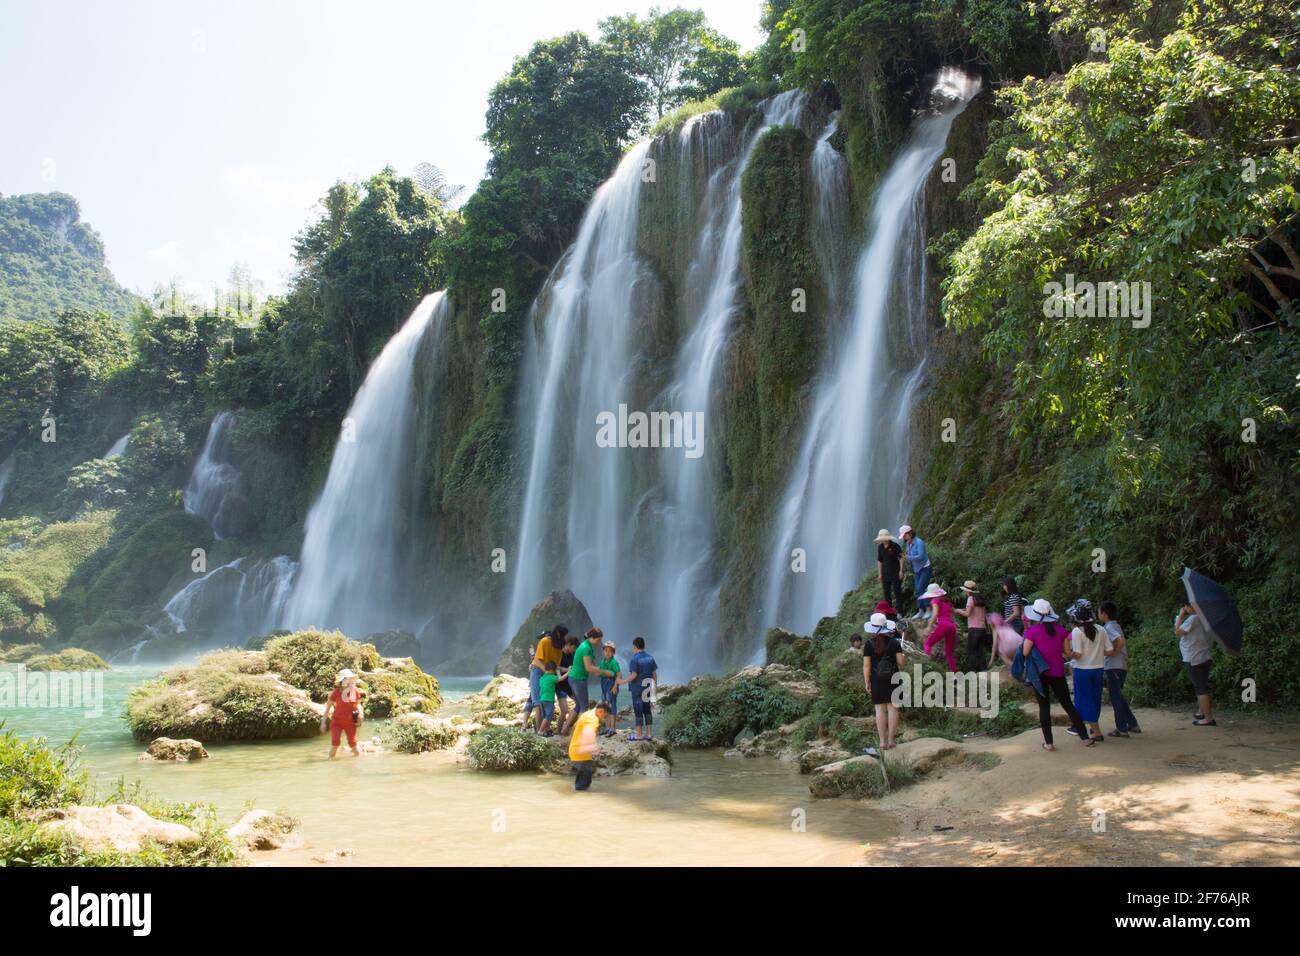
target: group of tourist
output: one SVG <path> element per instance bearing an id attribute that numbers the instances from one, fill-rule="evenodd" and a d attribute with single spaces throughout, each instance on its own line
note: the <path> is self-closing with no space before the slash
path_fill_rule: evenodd
<path id="1" fill-rule="evenodd" d="M 620 687 L 629 686 L 634 723 L 628 741 L 652 741 L 654 687 L 657 680 L 657 661 L 647 652 L 644 638 L 634 637 L 626 671 L 616 655 L 617 647 L 598 627 L 591 627 L 581 639 L 561 624 L 537 636 L 528 672 L 529 698 L 524 710 L 522 729 L 552 738 L 557 732 L 570 737 L 569 755 L 576 772 L 575 789 L 584 790 L 591 786 L 597 736 L 612 737 L 617 733 Z M 599 677 L 601 698 L 593 708 L 591 700 L 591 680 Z"/>
<path id="2" fill-rule="evenodd" d="M 1014 577 L 1004 577 L 1001 586 L 1001 614 L 991 611 L 975 580 L 962 583 L 963 606 L 956 608 L 943 587 L 932 580 L 933 569 L 924 543 L 909 524 L 900 527 L 901 546 L 886 528 L 876 535 L 878 577 L 884 597 L 864 626 L 867 635 L 852 635 L 851 646 L 863 653 L 864 682 L 872 697 L 880 748 L 896 747 L 898 708 L 891 702 L 894 675 L 905 667 L 905 659 L 897 622 L 903 579 L 911 571 L 917 608 L 912 620 L 928 619 L 934 622 L 921 647 L 927 657 L 942 643 L 948 671 L 956 672 L 957 615 L 966 620 L 966 670 L 980 673 L 999 657 L 1036 695 L 1044 750 L 1054 750 L 1050 705 L 1053 696 L 1070 718 L 1070 731 L 1087 747 L 1106 740 L 1099 726 L 1103 688 L 1108 693 L 1116 725 L 1108 737 L 1127 738 L 1142 731 L 1123 691 L 1128 671 L 1128 647 L 1115 603 L 1104 600 L 1094 612 L 1090 601 L 1080 597 L 1065 610 L 1070 629 L 1065 627 L 1049 601 L 1039 598 L 1031 604 L 1022 597 Z M 1213 638 L 1190 604 L 1183 604 L 1173 624 L 1183 660 L 1197 698 L 1195 726 L 1216 726 L 1208 687 Z M 1073 698 L 1066 677 L 1066 661 L 1072 662 Z"/>

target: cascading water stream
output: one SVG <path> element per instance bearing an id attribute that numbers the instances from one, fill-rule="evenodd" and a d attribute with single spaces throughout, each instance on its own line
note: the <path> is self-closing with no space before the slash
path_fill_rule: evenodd
<path id="1" fill-rule="evenodd" d="M 871 531 L 880 526 L 897 527 L 907 494 L 908 430 L 912 397 L 920 381 L 919 357 L 913 357 L 918 331 L 924 328 L 924 232 L 921 217 L 921 191 L 933 165 L 942 153 L 952 121 L 978 89 L 978 82 L 955 70 L 942 71 L 933 96 L 941 108 L 918 121 L 910 140 L 881 181 L 872 207 L 868 239 L 856 268 L 849 328 L 830 349 L 830 368 L 817 382 L 812 411 L 776 518 L 763 613 L 763 626 L 780 625 L 808 634 L 821 616 L 836 612 L 844 593 L 856 586 L 874 559 Z M 796 574 L 791 563 L 796 547 L 806 554 L 806 571 Z"/>
<path id="2" fill-rule="evenodd" d="M 717 376 L 734 324 L 739 302 L 742 244 L 742 178 L 761 136 L 773 126 L 798 125 L 806 106 L 807 94 L 793 89 L 764 102 L 757 127 L 750 133 L 737 160 L 715 171 L 710 179 L 708 194 L 722 199 L 717 213 L 699 236 L 692 263 L 707 263 L 707 270 L 692 267 L 689 279 L 704 278 L 703 294 L 696 296 L 688 286 L 686 300 L 703 302 L 678 353 L 673 381 L 657 403 L 662 408 L 700 416 L 705 426 L 705 454 L 693 459 L 681 454 L 659 455 L 660 472 L 667 503 L 663 513 L 656 607 L 648 625 L 654 628 L 658 643 L 675 670 L 695 674 L 716 664 L 717 643 L 707 641 L 717 630 L 717 583 L 713 578 L 716 524 L 714 512 L 719 446 L 707 437 L 718 420 L 715 404 Z"/>
<path id="3" fill-rule="evenodd" d="M 226 511 L 228 499 L 238 486 L 239 473 L 230 458 L 230 429 L 236 419 L 234 413 L 227 410 L 219 413 L 212 421 L 200 455 L 196 462 L 188 483 L 183 491 L 182 501 L 185 511 L 207 519 L 216 537 L 223 541 L 230 536 Z"/>
<path id="4" fill-rule="evenodd" d="M 444 291 L 426 296 L 372 364 L 348 411 L 322 493 L 308 513 L 299 570 L 281 616 L 283 626 L 337 628 L 356 638 L 387 628 L 414 628 L 421 619 L 421 599 L 414 584 L 418 561 L 412 527 L 417 515 L 418 484 L 414 401 L 415 359 L 426 331 L 440 336 L 448 308 Z"/>
<path id="5" fill-rule="evenodd" d="M 741 179 L 759 139 L 770 127 L 805 123 L 807 94 L 793 90 L 768 99 L 743 139 L 734 136 L 729 117 L 717 112 L 694 117 L 678 132 L 676 173 L 643 178 L 651 143 L 637 144 L 594 197 L 573 245 L 539 300 L 522 408 L 533 417 L 532 444 L 512 592 L 503 632 L 508 636 L 538 600 L 553 587 L 571 587 L 603 629 L 623 646 L 637 633 L 654 640 L 666 671 L 680 675 L 717 665 L 716 507 L 720 445 L 710 445 L 709 434 L 717 423 L 717 381 L 740 303 L 742 239 Z M 685 266 L 674 314 L 680 337 L 671 364 L 655 364 L 657 328 L 647 321 L 664 289 L 660 274 L 648 265 L 638 247 L 639 215 L 647 203 L 669 214 L 675 240 L 684 233 L 693 254 Z M 597 414 L 616 412 L 620 406 L 703 418 L 703 454 L 688 456 L 681 447 L 640 450 L 597 446 Z M 704 188 L 696 192 L 697 175 L 708 176 Z"/>
<path id="6" fill-rule="evenodd" d="M 12 476 L 14 468 L 14 456 L 12 453 L 0 463 L 0 503 L 3 503 L 4 498 L 7 486 Z"/>
<path id="7" fill-rule="evenodd" d="M 130 436 L 130 431 L 128 433 L 120 437 L 105 453 L 102 457 L 108 459 L 119 457 L 124 454 L 128 447 Z"/>
<path id="8" fill-rule="evenodd" d="M 626 398 L 624 378 L 630 367 L 628 331 L 633 317 L 636 288 L 644 270 L 634 250 L 642 176 L 648 141 L 629 149 L 613 176 L 598 189 L 581 223 L 577 239 L 545 291 L 540 320 L 541 341 L 529 351 L 529 395 L 535 417 L 527 484 L 522 512 L 515 574 L 504 631 L 508 636 L 547 589 L 556 549 L 548 546 L 548 538 L 557 533 L 555 499 L 567 500 L 565 536 L 571 574 L 593 614 L 603 614 L 607 623 L 620 608 L 609 597 L 628 584 L 622 558 L 631 518 L 623 495 L 625 458 L 615 449 L 598 449 L 595 444 L 596 413 L 614 409 Z M 560 457 L 572 459 L 567 493 L 557 488 Z M 563 433 L 560 420 L 569 421 L 572 429 Z"/>

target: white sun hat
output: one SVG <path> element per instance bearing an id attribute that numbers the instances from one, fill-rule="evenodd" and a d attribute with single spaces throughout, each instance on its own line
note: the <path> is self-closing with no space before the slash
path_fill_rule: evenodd
<path id="1" fill-rule="evenodd" d="M 926 590 L 921 596 L 922 599 L 927 599 L 945 596 L 947 592 L 936 583 L 931 583 Z"/>
<path id="2" fill-rule="evenodd" d="M 336 683 L 341 683 L 357 676 L 350 668 L 344 668 L 338 672 L 336 679 Z"/>
<path id="3" fill-rule="evenodd" d="M 1035 600 L 1032 606 L 1025 608 L 1024 613 L 1025 618 L 1031 621 L 1038 622 L 1044 621 L 1049 622 L 1055 622 L 1059 618 L 1048 600 L 1041 598 Z"/>
<path id="4" fill-rule="evenodd" d="M 869 620 L 864 623 L 864 629 L 871 633 L 882 633 L 887 630 L 888 620 L 886 616 L 882 613 L 877 612 L 872 614 Z"/>
<path id="5" fill-rule="evenodd" d="M 875 543 L 880 543 L 893 540 L 893 536 L 888 529 L 880 529 L 875 539 L 874 538 Z"/>
<path id="6" fill-rule="evenodd" d="M 899 537 L 902 537 L 913 530 L 911 526 L 907 524 L 903 524 L 900 528 L 898 533 Z"/>
<path id="7" fill-rule="evenodd" d="M 898 628 L 896 621 L 886 619 L 886 629 L 890 632 L 896 632 Z"/>

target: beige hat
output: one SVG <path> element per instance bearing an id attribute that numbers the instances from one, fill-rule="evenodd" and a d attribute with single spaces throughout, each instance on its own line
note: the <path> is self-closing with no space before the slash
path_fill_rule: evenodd
<path id="1" fill-rule="evenodd" d="M 962 584 L 961 589 L 968 592 L 974 592 L 978 591 L 978 584 L 973 580 L 967 580 Z"/>
<path id="2" fill-rule="evenodd" d="M 888 529 L 880 529 L 875 539 L 874 538 L 875 543 L 880 543 L 893 540 L 893 536 Z"/>

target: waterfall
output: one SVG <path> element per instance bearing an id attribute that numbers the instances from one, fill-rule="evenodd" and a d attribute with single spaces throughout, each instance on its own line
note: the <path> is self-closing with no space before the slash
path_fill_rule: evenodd
<path id="1" fill-rule="evenodd" d="M 187 632 L 196 634 L 196 643 L 212 646 L 219 644 L 239 644 L 251 636 L 267 633 L 277 625 L 282 615 L 298 566 L 291 558 L 282 555 L 268 560 L 244 557 L 217 568 L 190 582 L 170 599 L 163 609 L 164 625 L 173 633 Z M 155 636 L 162 632 L 155 628 Z"/>
<path id="2" fill-rule="evenodd" d="M 14 454 L 12 453 L 0 463 L 0 503 L 3 503 L 4 498 L 7 486 L 12 476 L 14 468 Z"/>
<path id="3" fill-rule="evenodd" d="M 231 536 L 226 508 L 231 495 L 238 488 L 239 474 L 230 457 L 230 429 L 236 419 L 232 411 L 223 411 L 214 418 L 209 428 L 205 442 L 182 496 L 184 510 L 208 520 L 217 539 L 224 540 Z"/>
<path id="4" fill-rule="evenodd" d="M 711 113 L 691 118 L 677 135 L 680 163 L 657 165 L 657 177 L 645 178 L 647 159 L 661 158 L 666 141 L 635 145 L 591 201 L 574 242 L 536 303 L 520 413 L 532 418 L 531 446 L 511 597 L 503 631 L 507 636 L 551 588 L 571 587 L 604 630 L 624 646 L 637 633 L 654 640 L 666 671 L 690 674 L 717 664 L 717 577 L 715 507 L 721 444 L 709 438 L 718 428 L 717 385 L 740 302 L 742 242 L 741 179 L 759 139 L 771 126 L 804 124 L 807 96 L 792 90 L 763 102 L 757 122 L 736 138 L 725 113 Z M 598 415 L 617 413 L 623 404 L 634 410 L 696 415 L 704 424 L 703 455 L 688 457 L 681 448 L 636 449 L 599 447 L 597 440 Z M 655 224 L 693 254 L 686 264 L 670 249 L 671 263 L 685 265 L 670 332 L 658 311 L 667 293 L 662 261 L 652 265 L 638 246 L 639 217 L 649 204 L 672 219 Z M 677 342 L 666 363 L 657 359 L 673 331 Z M 692 184 L 697 171 L 708 177 L 700 197 Z"/>
<path id="5" fill-rule="evenodd" d="M 925 322 L 924 234 L 922 219 L 922 189 L 933 165 L 942 153 L 952 121 L 978 89 L 978 82 L 956 71 L 942 71 L 932 97 L 940 108 L 919 120 L 908 143 L 879 183 L 870 216 L 868 238 L 855 268 L 848 330 L 833 330 L 828 365 L 816 386 L 811 413 L 776 518 L 763 610 L 764 626 L 779 625 L 808 634 L 822 615 L 836 613 L 845 592 L 857 586 L 874 560 L 873 531 L 880 526 L 895 528 L 905 516 L 910 405 L 920 381 Z M 792 552 L 799 547 L 806 555 L 806 572 L 792 572 Z"/>
<path id="6" fill-rule="evenodd" d="M 113 443 L 102 457 L 108 459 L 119 457 L 124 454 L 128 447 L 130 436 L 130 431 Z"/>
<path id="7" fill-rule="evenodd" d="M 714 403 L 718 368 L 725 353 L 740 302 L 742 238 L 741 180 L 760 138 L 771 126 L 798 125 L 807 97 L 795 89 L 778 95 L 763 103 L 758 126 L 749 136 L 738 159 L 712 174 L 707 194 L 718 203 L 718 214 L 699 235 L 687 281 L 686 302 L 701 301 L 690 332 L 678 353 L 673 381 L 656 404 L 685 414 L 700 413 L 706 433 L 719 422 Z M 707 454 L 693 460 L 681 454 L 660 454 L 659 459 L 662 484 L 667 503 L 662 513 L 661 552 L 656 564 L 659 579 L 649 624 L 673 669 L 693 674 L 716 665 L 717 642 L 708 640 L 718 632 L 717 583 L 714 576 L 716 478 L 721 456 L 721 443 L 706 440 Z M 703 278 L 702 296 L 690 287 Z"/>
<path id="8" fill-rule="evenodd" d="M 413 628 L 423 619 L 414 576 L 418 560 L 414 527 L 419 496 L 414 399 L 415 358 L 427 329 L 440 336 L 448 308 L 443 291 L 426 296 L 373 362 L 345 417 L 322 493 L 308 513 L 299 571 L 282 613 L 283 626 L 337 628 L 356 638 L 387 628 Z"/>

